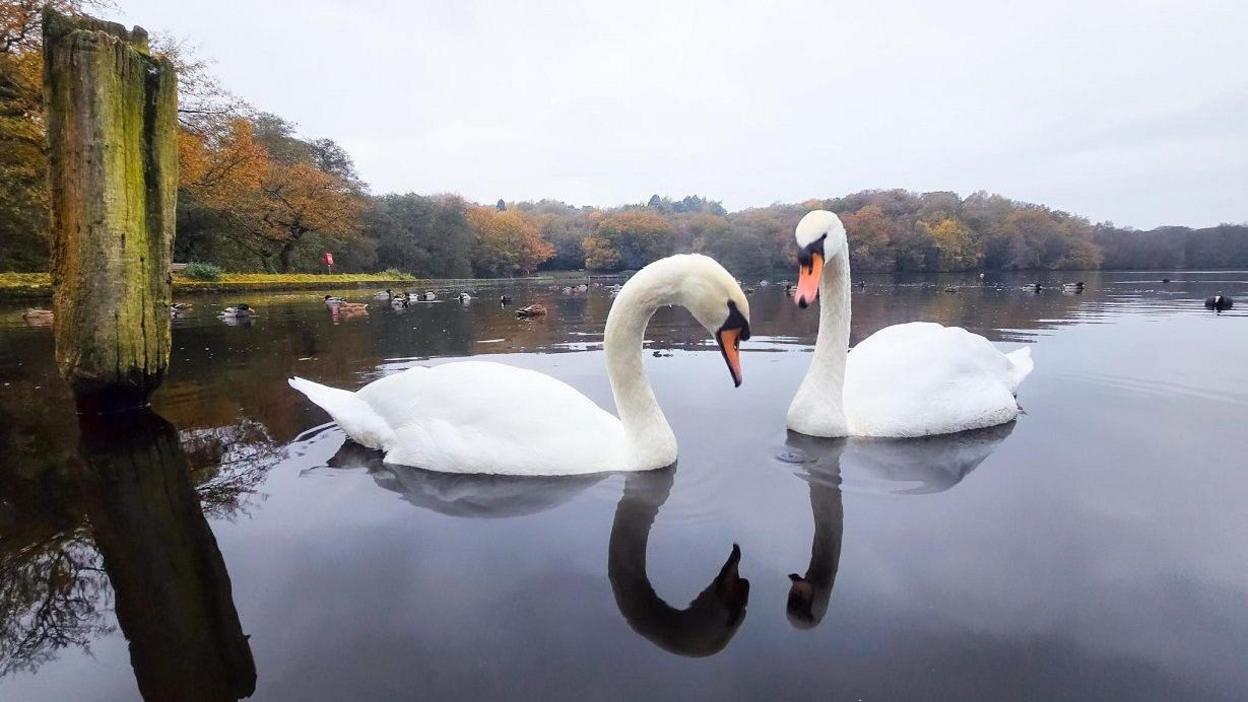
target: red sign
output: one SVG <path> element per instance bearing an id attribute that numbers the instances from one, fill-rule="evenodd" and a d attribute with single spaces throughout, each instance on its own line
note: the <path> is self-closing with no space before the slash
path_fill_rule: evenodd
<path id="1" fill-rule="evenodd" d="M 325 251 L 322 258 L 323 262 L 326 266 L 332 266 L 334 263 L 333 256 L 330 251 Z"/>

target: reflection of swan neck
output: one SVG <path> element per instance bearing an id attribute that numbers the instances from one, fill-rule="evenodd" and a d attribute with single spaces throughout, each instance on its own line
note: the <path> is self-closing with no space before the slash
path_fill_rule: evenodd
<path id="1" fill-rule="evenodd" d="M 675 437 L 655 397 L 642 363 L 642 349 L 647 325 L 658 307 L 673 302 L 673 291 L 680 275 L 679 266 L 667 261 L 662 261 L 645 268 L 626 283 L 614 301 L 608 315 L 604 335 L 607 369 L 618 414 L 631 450 L 630 460 L 640 460 L 651 451 L 668 450 L 674 454 Z"/>
<path id="2" fill-rule="evenodd" d="M 680 655 L 701 657 L 715 654 L 724 648 L 732 638 L 743 620 L 750 584 L 736 573 L 741 551 L 734 546 L 732 554 L 717 576 L 683 611 L 669 605 L 655 592 L 647 573 L 647 550 L 649 533 L 660 508 L 670 493 L 673 472 L 668 470 L 628 475 L 624 495 L 617 507 L 609 543 L 608 574 L 617 606 L 628 623 L 636 632 L 665 650 Z"/>
<path id="3" fill-rule="evenodd" d="M 842 542 L 843 524 L 843 509 L 841 489 L 815 483 L 810 484 L 810 498 L 815 528 L 811 552 L 811 560 L 804 578 L 818 589 L 826 587 L 825 602 L 833 587 L 838 567 Z"/>

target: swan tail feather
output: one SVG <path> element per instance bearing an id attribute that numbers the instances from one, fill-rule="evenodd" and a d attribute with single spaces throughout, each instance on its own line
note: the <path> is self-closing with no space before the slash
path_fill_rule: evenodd
<path id="1" fill-rule="evenodd" d="M 288 380 L 291 387 L 303 394 L 315 404 L 325 410 L 338 425 L 357 443 L 373 449 L 385 449 L 394 433 L 385 420 L 374 411 L 372 407 L 355 393 L 323 385 L 297 377 Z"/>
<path id="2" fill-rule="evenodd" d="M 1009 374 L 1012 387 L 1011 390 L 1016 393 L 1023 380 L 1031 373 L 1034 368 L 1034 361 L 1031 357 L 1031 351 L 1030 347 L 1024 347 L 1007 354 L 1005 354 L 1011 365 Z"/>

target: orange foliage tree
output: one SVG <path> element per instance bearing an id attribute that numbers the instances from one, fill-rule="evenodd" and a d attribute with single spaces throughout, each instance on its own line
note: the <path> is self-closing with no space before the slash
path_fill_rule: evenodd
<path id="1" fill-rule="evenodd" d="M 650 208 L 621 211 L 605 216 L 599 223 L 593 234 L 584 241 L 587 268 L 598 270 L 636 269 L 671 253 L 673 248 L 673 226 L 667 219 Z"/>
<path id="2" fill-rule="evenodd" d="M 278 160 L 257 137 L 254 122 L 240 115 L 217 123 L 209 123 L 196 130 L 185 129 L 180 136 L 181 195 L 189 200 L 183 211 L 185 221 L 199 211 L 227 222 L 213 230 L 214 235 L 226 237 L 258 259 L 265 268 L 272 268 L 274 258 L 280 271 L 290 271 L 296 245 L 310 232 L 324 232 L 348 236 L 359 236 L 365 202 L 352 181 L 323 169 L 311 160 Z"/>
<path id="3" fill-rule="evenodd" d="M 468 223 L 475 236 L 475 240 L 472 257 L 474 270 L 480 275 L 497 276 L 527 275 L 535 271 L 540 264 L 554 256 L 555 250 L 551 244 L 542 238 L 539 224 L 515 209 L 500 210 L 495 207 L 471 207 L 467 213 Z"/>

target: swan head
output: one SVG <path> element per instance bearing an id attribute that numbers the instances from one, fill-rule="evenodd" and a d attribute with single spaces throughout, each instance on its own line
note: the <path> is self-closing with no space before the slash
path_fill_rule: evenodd
<path id="1" fill-rule="evenodd" d="M 670 257 L 678 266 L 677 288 L 674 302 L 688 309 L 699 323 L 713 335 L 727 365 L 735 386 L 739 387 L 742 382 L 739 348 L 740 342 L 750 339 L 749 304 L 745 294 L 733 276 L 711 257 L 694 254 Z"/>
<path id="2" fill-rule="evenodd" d="M 817 298 L 824 263 L 830 256 L 847 255 L 847 238 L 844 226 L 836 214 L 825 210 L 815 210 L 806 214 L 799 222 L 795 230 L 795 237 L 798 247 L 799 275 L 794 301 L 803 309 L 813 303 Z"/>

